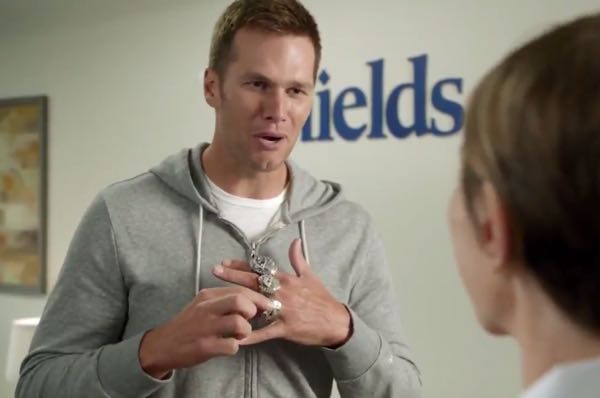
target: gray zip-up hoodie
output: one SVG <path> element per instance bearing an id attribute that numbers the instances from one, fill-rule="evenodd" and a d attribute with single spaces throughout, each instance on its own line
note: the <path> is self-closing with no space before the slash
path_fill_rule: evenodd
<path id="1" fill-rule="evenodd" d="M 172 156 L 151 171 L 131 179 L 111 185 L 99 194 L 88 209 L 75 234 L 56 285 L 49 297 L 28 356 L 23 363 L 16 396 L 20 398 L 82 398 L 101 397 L 126 398 L 159 397 L 163 398 L 214 397 L 329 397 L 334 377 L 342 397 L 416 397 L 420 395 L 420 380 L 408 347 L 402 336 L 383 249 L 367 214 L 358 206 L 342 198 L 341 189 L 337 184 L 318 181 L 290 161 L 291 181 L 287 199 L 282 209 L 282 222 L 255 242 L 251 242 L 234 226 L 220 218 L 199 161 L 205 144 Z M 218 357 L 191 368 L 176 370 L 169 380 L 156 380 L 142 371 L 138 358 L 139 342 L 146 331 L 169 320 L 194 298 L 199 289 L 226 285 L 211 274 L 212 266 L 225 259 L 247 259 L 253 245 L 262 254 L 273 257 L 282 271 L 293 273 L 287 254 L 291 240 L 303 236 L 304 249 L 312 267 L 333 295 L 351 309 L 354 328 L 351 339 L 337 350 L 302 346 L 280 339 L 242 348 L 233 357 Z"/>

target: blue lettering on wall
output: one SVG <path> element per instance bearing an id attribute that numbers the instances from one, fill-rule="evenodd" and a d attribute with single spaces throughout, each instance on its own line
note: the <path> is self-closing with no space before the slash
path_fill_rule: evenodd
<path id="1" fill-rule="evenodd" d="M 370 78 L 371 82 L 369 96 L 362 88 L 351 86 L 343 89 L 337 94 L 332 94 L 327 85 L 332 77 L 323 69 L 317 78 L 322 88 L 316 92 L 316 101 L 318 105 L 318 121 L 314 122 L 312 112 L 302 129 L 301 141 L 331 141 L 338 137 L 348 141 L 356 141 L 363 137 L 370 139 L 385 139 L 389 136 L 401 139 L 414 135 L 418 137 L 428 134 L 436 136 L 448 136 L 456 133 L 462 128 L 464 116 L 463 106 L 455 96 L 463 94 L 463 79 L 455 77 L 440 79 L 432 86 L 430 94 L 428 90 L 428 56 L 424 54 L 408 59 L 412 70 L 412 81 L 403 82 L 393 87 L 386 97 L 384 91 L 385 60 L 380 59 L 366 63 L 370 70 Z M 369 108 L 370 119 L 360 123 L 348 123 L 347 113 L 360 108 Z M 402 120 L 400 109 L 401 100 L 409 100 L 413 105 L 413 120 Z M 450 127 L 443 130 L 437 118 L 441 115 L 451 120 Z M 428 111 L 432 107 L 438 114 L 428 118 Z M 313 130 L 314 124 L 318 124 L 318 131 Z M 385 126 L 389 135 L 386 135 Z"/>

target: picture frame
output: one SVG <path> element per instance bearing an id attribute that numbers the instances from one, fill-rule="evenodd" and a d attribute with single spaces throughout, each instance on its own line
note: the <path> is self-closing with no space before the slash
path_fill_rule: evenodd
<path id="1" fill-rule="evenodd" d="M 0 293 L 45 294 L 47 270 L 46 235 L 47 182 L 48 100 L 46 96 L 23 97 L 0 99 Z"/>

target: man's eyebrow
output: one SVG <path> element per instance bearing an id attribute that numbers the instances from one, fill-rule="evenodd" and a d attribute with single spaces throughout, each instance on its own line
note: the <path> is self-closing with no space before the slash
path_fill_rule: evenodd
<path id="1" fill-rule="evenodd" d="M 248 72 L 242 75 L 242 80 L 257 80 L 262 81 L 271 82 L 271 80 L 262 74 L 257 72 Z"/>
<path id="2" fill-rule="evenodd" d="M 299 88 L 303 90 L 308 91 L 312 90 L 314 87 L 314 85 L 310 82 L 304 82 L 296 80 L 292 80 L 290 84 L 291 86 Z"/>

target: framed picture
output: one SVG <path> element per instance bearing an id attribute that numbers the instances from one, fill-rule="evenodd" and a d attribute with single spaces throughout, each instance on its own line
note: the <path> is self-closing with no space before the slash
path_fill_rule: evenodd
<path id="1" fill-rule="evenodd" d="M 47 97 L 41 96 L 4 99 L 0 99 L 0 292 L 7 292 L 33 294 L 42 294 L 46 292 L 46 195 L 47 173 Z"/>

